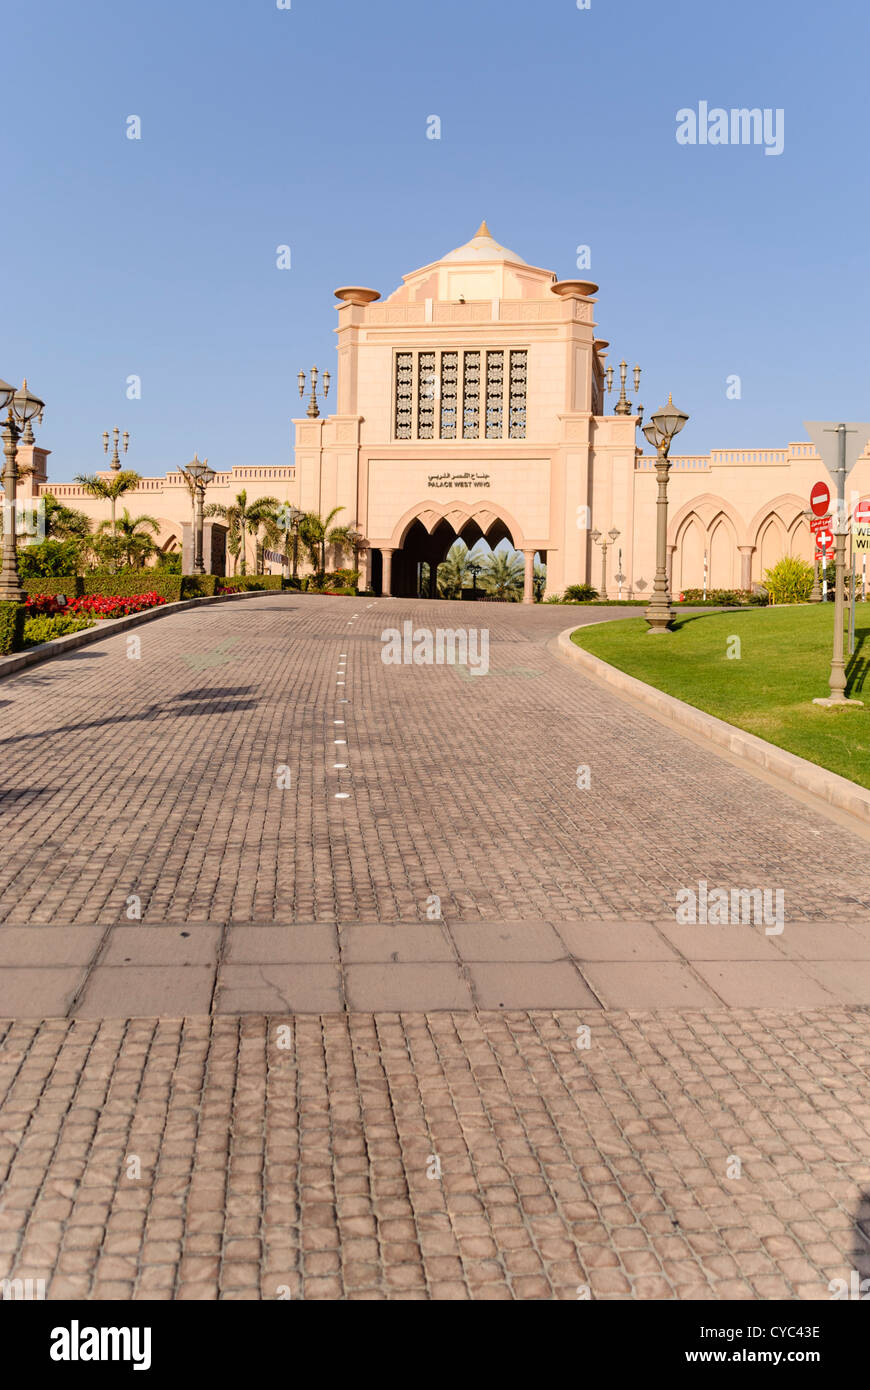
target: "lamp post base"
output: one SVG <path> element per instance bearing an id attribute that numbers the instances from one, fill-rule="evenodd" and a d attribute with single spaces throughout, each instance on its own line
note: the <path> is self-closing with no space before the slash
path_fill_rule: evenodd
<path id="1" fill-rule="evenodd" d="M 645 609 L 644 616 L 649 625 L 648 635 L 658 635 L 671 632 L 671 624 L 675 615 L 673 610 L 669 608 L 650 608 Z"/>
<path id="2" fill-rule="evenodd" d="M 813 699 L 813 704 L 829 708 L 863 707 L 864 703 L 863 701 L 852 699 L 841 695 L 839 696 L 819 697 Z"/>

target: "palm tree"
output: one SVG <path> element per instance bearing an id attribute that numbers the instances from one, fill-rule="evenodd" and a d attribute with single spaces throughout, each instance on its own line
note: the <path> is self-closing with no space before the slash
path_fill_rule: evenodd
<path id="1" fill-rule="evenodd" d="M 522 595 L 524 584 L 524 559 L 516 552 L 508 552 L 497 549 L 486 557 L 481 581 L 483 589 L 494 596 L 514 600 Z"/>
<path id="2" fill-rule="evenodd" d="M 445 560 L 438 566 L 437 583 L 440 596 L 447 598 L 461 598 L 461 593 L 469 573 L 470 558 L 468 548 L 462 540 L 456 540 L 450 548 Z"/>
<path id="3" fill-rule="evenodd" d="M 137 487 L 140 481 L 140 475 L 132 470 L 120 470 L 112 475 L 111 480 L 96 474 L 90 475 L 79 474 L 75 476 L 74 481 L 93 497 L 110 501 L 111 515 L 112 536 L 117 537 L 116 524 L 116 506 L 118 498 Z"/>
<path id="4" fill-rule="evenodd" d="M 280 504 L 278 499 L 270 496 L 262 497 L 248 505 L 247 493 L 244 488 L 236 497 L 234 503 L 226 506 L 222 504 L 209 504 L 204 510 L 205 516 L 219 516 L 228 522 L 228 547 L 231 555 L 241 554 L 240 574 L 247 575 L 246 563 L 245 542 L 246 533 L 256 535 L 261 525 L 267 520 L 273 520 Z"/>
<path id="5" fill-rule="evenodd" d="M 298 531 L 299 537 L 307 551 L 313 570 L 324 574 L 326 566 L 326 543 L 339 545 L 343 550 L 353 543 L 349 538 L 354 529 L 347 526 L 330 528 L 331 521 L 344 508 L 339 506 L 332 509 L 325 519 L 317 512 L 309 512 L 304 514 L 299 524 Z"/>
<path id="6" fill-rule="evenodd" d="M 113 548 L 126 562 L 129 567 L 142 567 L 146 559 L 154 553 L 157 548 L 152 537 L 160 532 L 160 524 L 153 516 L 145 515 L 132 518 L 125 507 L 121 518 L 117 525 L 117 533 L 112 538 L 115 543 Z M 98 528 L 97 536 L 102 536 L 109 527 L 110 523 L 103 521 Z"/>
<path id="7" fill-rule="evenodd" d="M 91 520 L 86 514 L 76 509 L 68 507 L 57 500 L 51 492 L 40 493 L 38 501 L 43 504 L 46 537 L 61 539 L 88 539 L 91 534 Z"/>

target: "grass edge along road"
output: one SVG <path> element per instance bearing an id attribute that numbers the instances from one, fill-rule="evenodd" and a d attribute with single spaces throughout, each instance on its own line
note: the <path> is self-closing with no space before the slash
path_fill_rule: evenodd
<path id="1" fill-rule="evenodd" d="M 629 675 L 790 752 L 870 789 L 870 603 L 857 604 L 855 654 L 850 659 L 846 640 L 847 695 L 866 701 L 863 709 L 835 710 L 813 705 L 814 696 L 827 696 L 833 637 L 833 606 L 829 604 L 785 606 L 677 614 L 671 633 L 652 637 L 643 619 L 620 620 L 587 626 L 572 633 L 572 640 L 582 648 Z"/>

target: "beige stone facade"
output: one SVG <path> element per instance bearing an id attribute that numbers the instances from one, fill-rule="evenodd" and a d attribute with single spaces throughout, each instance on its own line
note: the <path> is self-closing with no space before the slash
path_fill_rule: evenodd
<path id="1" fill-rule="evenodd" d="M 440 562 L 458 535 L 472 545 L 482 534 L 492 545 L 505 536 L 526 556 L 527 578 L 536 554 L 547 564 L 547 592 L 558 593 L 571 583 L 590 582 L 601 589 L 604 555 L 590 533 L 620 532 L 606 554 L 608 596 L 638 597 L 651 587 L 655 570 L 655 461 L 638 447 L 637 413 L 606 413 L 604 384 L 608 343 L 597 336 L 595 285 L 585 281 L 558 281 L 555 273 L 532 266 L 494 240 L 485 224 L 468 244 L 404 278 L 400 287 L 381 303 L 375 291 L 354 287 L 338 289 L 338 412 L 323 420 L 296 419 L 297 506 L 324 512 L 342 505 L 342 520 L 354 521 L 369 541 L 362 565 L 376 592 L 416 593 L 420 561 Z M 811 533 L 805 516 L 811 484 L 825 472 L 810 443 L 794 443 L 783 449 L 713 450 L 709 455 L 673 456 L 669 492 L 669 553 L 674 591 L 703 584 L 705 561 L 709 587 L 750 587 L 783 553 L 812 557 Z M 848 480 L 860 496 L 870 492 L 870 455 L 866 452 Z"/>
<path id="2" fill-rule="evenodd" d="M 339 506 L 338 524 L 354 525 L 366 539 L 358 557 L 362 583 L 380 593 L 417 594 L 423 561 L 433 570 L 458 536 L 472 546 L 481 536 L 494 546 L 505 537 L 525 556 L 526 598 L 531 600 L 534 557 L 547 564 L 547 593 L 561 593 L 568 584 L 590 582 L 601 590 L 604 560 L 607 595 L 639 598 L 651 588 L 655 570 L 655 460 L 640 449 L 637 408 L 625 399 L 610 409 L 605 387 L 608 343 L 597 335 L 595 285 L 532 266 L 497 242 L 484 224 L 470 242 L 411 274 L 386 298 L 362 286 L 339 288 L 337 402 L 332 416 L 295 419 L 295 459 L 288 467 L 238 467 L 218 475 L 206 500 L 229 502 L 243 486 L 251 499 L 269 494 L 325 516 Z M 783 553 L 812 557 L 811 535 L 805 515 L 811 484 L 826 473 L 811 444 L 799 442 L 781 448 L 712 450 L 708 455 L 673 455 L 669 487 L 669 558 L 674 592 L 707 585 L 749 589 Z M 157 516 L 162 548 L 179 548 L 191 515 L 191 501 L 180 472 L 147 478 L 123 502 L 131 512 Z M 58 498 L 101 521 L 108 509 L 72 484 L 51 486 Z M 870 453 L 866 448 L 848 482 L 854 496 L 870 495 Z M 42 462 L 24 493 L 45 487 L 45 451 L 35 450 Z M 592 534 L 619 533 L 604 557 Z M 677 403 L 692 411 L 675 382 Z M 348 563 L 333 554 L 327 564 Z"/>

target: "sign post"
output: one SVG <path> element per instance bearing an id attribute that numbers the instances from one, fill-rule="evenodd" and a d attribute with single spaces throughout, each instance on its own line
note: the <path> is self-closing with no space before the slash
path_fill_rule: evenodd
<path id="1" fill-rule="evenodd" d="M 811 440 L 829 473 L 835 478 L 837 495 L 833 526 L 835 545 L 835 585 L 833 650 L 829 682 L 830 696 L 814 698 L 814 704 L 838 708 L 862 706 L 864 702 L 848 699 L 845 694 L 846 687 L 844 641 L 845 543 L 850 524 L 845 505 L 845 490 L 846 478 L 862 452 L 870 436 L 870 422 L 819 422 L 803 422 Z M 827 486 L 824 482 L 811 489 L 810 504 L 815 516 L 823 516 L 824 497 Z"/>

